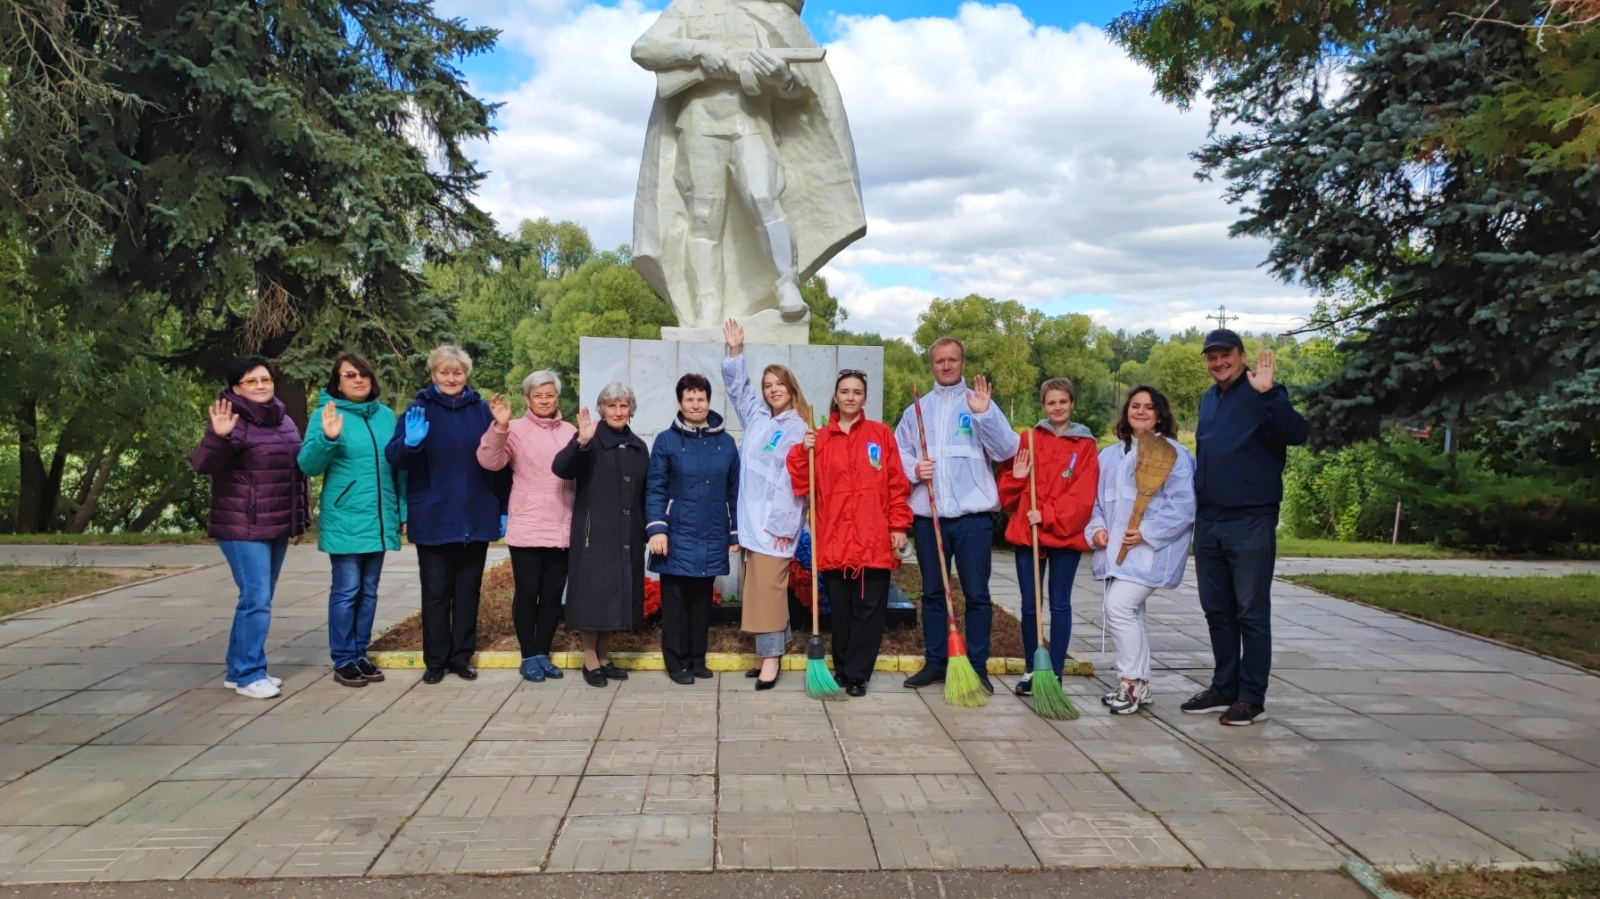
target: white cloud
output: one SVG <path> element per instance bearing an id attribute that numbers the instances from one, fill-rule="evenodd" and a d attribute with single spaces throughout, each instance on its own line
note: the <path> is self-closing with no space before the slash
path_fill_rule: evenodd
<path id="1" fill-rule="evenodd" d="M 1266 244 L 1226 237 L 1236 212 L 1220 200 L 1221 185 L 1195 181 L 1189 153 L 1203 141 L 1207 119 L 1203 110 L 1182 114 L 1150 95 L 1150 77 L 1093 28 L 1034 28 L 1016 7 L 967 3 L 954 18 L 839 18 L 827 58 L 843 93 L 858 151 L 870 231 L 825 271 L 858 328 L 908 335 L 931 296 L 977 293 L 1056 307 L 1063 298 L 1099 307 L 1097 318 L 1109 326 L 1170 331 L 1200 325 L 1220 301 L 1256 317 L 1253 328 L 1305 314 L 1312 302 L 1303 291 L 1277 283 L 1258 268 Z M 634 0 L 609 7 L 567 0 L 523 0 L 513 9 L 476 0 L 452 0 L 441 8 L 504 29 L 503 45 L 535 60 L 534 72 L 502 100 L 498 137 L 481 149 L 480 160 L 492 173 L 481 194 L 483 204 L 506 226 L 541 215 L 580 221 L 602 247 L 630 241 L 632 199 L 654 81 L 630 62 L 627 49 L 658 12 Z M 924 270 L 930 275 L 916 286 L 883 286 L 874 266 Z"/>

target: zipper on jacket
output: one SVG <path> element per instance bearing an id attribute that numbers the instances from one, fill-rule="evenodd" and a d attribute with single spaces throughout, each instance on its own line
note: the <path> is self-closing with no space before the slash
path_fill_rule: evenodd
<path id="1" fill-rule="evenodd" d="M 585 520 L 585 533 L 584 544 L 585 548 L 590 548 L 591 517 L 589 513 L 586 513 Z"/>
<path id="2" fill-rule="evenodd" d="M 368 417 L 363 417 L 362 421 L 368 432 L 374 454 L 374 467 L 377 501 L 378 532 L 383 548 L 387 550 L 382 495 L 383 480 L 381 474 L 381 465 L 380 450 L 378 446 Z"/>
<path id="3" fill-rule="evenodd" d="M 343 500 L 355 486 L 355 482 L 352 480 L 339 494 L 334 501 L 333 505 L 337 508 Z"/>

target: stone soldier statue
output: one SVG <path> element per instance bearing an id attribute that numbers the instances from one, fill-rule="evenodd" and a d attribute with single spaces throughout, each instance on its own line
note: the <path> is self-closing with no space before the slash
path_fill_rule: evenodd
<path id="1" fill-rule="evenodd" d="M 804 0 L 673 0 L 654 25 L 633 45 L 633 61 L 656 74 L 658 89 L 648 128 L 635 205 L 634 266 L 672 307 L 681 325 L 705 328 L 775 308 L 786 322 L 802 322 L 809 313 L 798 286 L 866 230 L 854 150 L 838 89 L 819 48 L 798 17 Z"/>

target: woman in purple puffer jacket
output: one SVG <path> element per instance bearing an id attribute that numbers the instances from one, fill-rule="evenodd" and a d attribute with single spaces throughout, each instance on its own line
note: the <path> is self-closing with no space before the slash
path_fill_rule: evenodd
<path id="1" fill-rule="evenodd" d="M 256 355 L 236 359 L 229 365 L 229 386 L 209 409 L 210 424 L 199 446 L 191 453 L 190 462 L 196 473 L 212 475 L 212 496 L 207 533 L 217 541 L 240 591 L 229 638 L 225 684 L 247 698 L 270 698 L 278 695 L 281 681 L 267 674 L 264 648 L 270 624 L 272 598 L 290 538 L 300 536 L 309 524 L 308 484 L 296 461 L 302 435 L 275 394 L 273 373 L 267 360 Z"/>

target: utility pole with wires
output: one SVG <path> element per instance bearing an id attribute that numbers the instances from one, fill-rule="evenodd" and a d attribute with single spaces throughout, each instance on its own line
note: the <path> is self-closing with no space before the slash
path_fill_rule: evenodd
<path id="1" fill-rule="evenodd" d="M 1229 320 L 1239 316 L 1228 316 L 1225 305 L 1219 305 L 1217 313 L 1205 316 L 1205 318 L 1217 321 L 1219 328 L 1227 328 Z"/>

